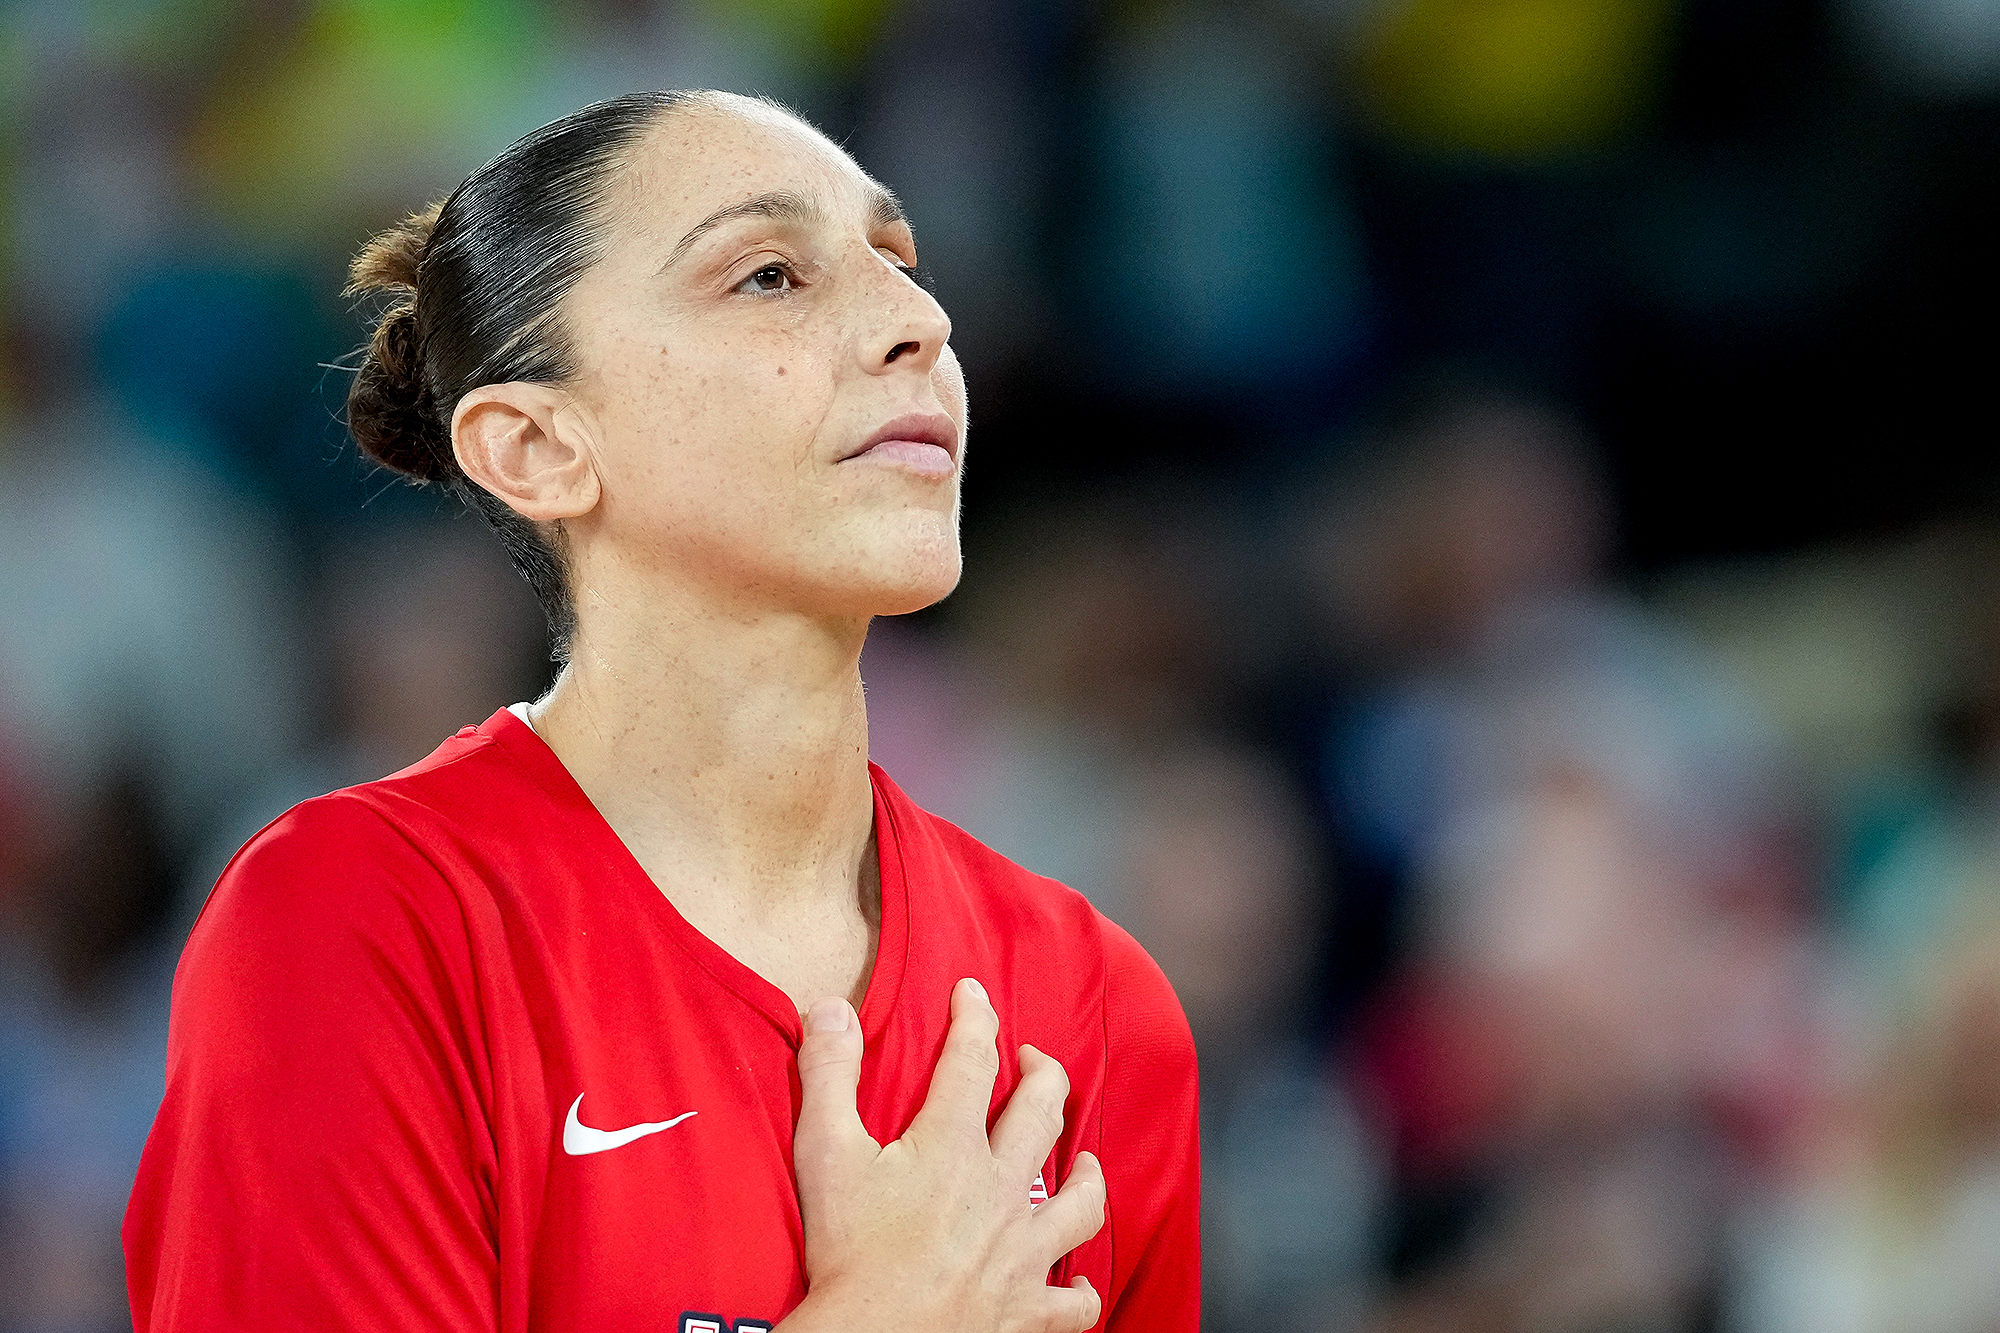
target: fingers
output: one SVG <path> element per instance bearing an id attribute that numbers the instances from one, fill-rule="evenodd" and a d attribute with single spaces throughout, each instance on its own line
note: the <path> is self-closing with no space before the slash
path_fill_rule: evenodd
<path id="1" fill-rule="evenodd" d="M 862 1060 L 863 1044 L 857 1015 L 847 1000 L 830 997 L 815 1002 L 806 1015 L 798 1059 L 802 1091 L 801 1111 L 795 1135 L 795 1159 L 802 1164 L 819 1162 L 853 1148 L 868 1137 L 857 1110 L 856 1095 Z"/>
<path id="2" fill-rule="evenodd" d="M 1034 1212 L 1030 1223 L 1043 1239 L 1051 1264 L 1097 1234 L 1105 1220 L 1106 1188 L 1100 1163 L 1093 1153 L 1083 1152 L 1078 1154 L 1062 1187 Z"/>
<path id="3" fill-rule="evenodd" d="M 1069 1081 L 1061 1062 L 1030 1045 L 1020 1047 L 1021 1076 L 990 1136 L 993 1157 L 1026 1185 L 1047 1158 L 1063 1129 L 1064 1109 L 1069 1092 Z"/>
<path id="4" fill-rule="evenodd" d="M 963 1136 L 970 1130 L 984 1145 L 986 1117 L 999 1067 L 997 1047 L 998 1018 L 980 982 L 968 977 L 955 985 L 951 997 L 951 1024 L 924 1104 L 912 1123 L 911 1134 Z"/>
<path id="5" fill-rule="evenodd" d="M 1083 1333 L 1097 1324 L 1101 1310 L 1101 1300 L 1087 1278 L 1079 1275 L 1066 1287 L 1044 1287 L 1045 1328 L 1052 1333 Z"/>

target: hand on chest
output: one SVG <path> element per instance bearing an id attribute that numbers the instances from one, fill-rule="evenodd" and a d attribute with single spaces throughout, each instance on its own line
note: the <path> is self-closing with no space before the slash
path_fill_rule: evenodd
<path id="1" fill-rule="evenodd" d="M 691 993 L 606 1029 L 571 1034 L 564 1082 L 552 1078 L 547 1090 L 548 1159 L 538 1244 L 565 1252 L 563 1291 L 542 1294 L 566 1307 L 551 1327 L 603 1327 L 665 1309 L 682 1311 L 698 1329 L 748 1330 L 773 1324 L 804 1295 L 804 1239 L 792 1166 L 792 1140 L 799 1108 L 796 1031 L 718 988 L 695 986 Z M 933 1006 L 909 996 L 868 1032 L 857 1108 L 870 1134 L 884 1144 L 902 1135 L 924 1102 L 946 1028 L 925 1011 L 945 1009 L 943 991 Z M 1085 1052 L 1065 1051 L 1059 1034 L 1023 1031 L 1002 998 L 1001 1071 L 991 1103 L 994 1118 L 1020 1077 L 1016 1052 L 1023 1040 L 1046 1046 L 1080 1074 L 1092 1063 Z M 1026 1200 L 1039 1203 L 1088 1141 L 1095 1117 L 1092 1091 L 1073 1096 L 1062 1138 Z"/>

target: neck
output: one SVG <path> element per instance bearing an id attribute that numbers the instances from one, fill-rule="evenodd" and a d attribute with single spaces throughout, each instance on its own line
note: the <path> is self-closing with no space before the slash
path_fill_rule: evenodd
<path id="1" fill-rule="evenodd" d="M 872 850 L 873 797 L 867 769 L 867 725 L 858 665 L 867 620 L 826 621 L 780 612 L 719 612 L 656 596 L 622 605 L 647 605 L 651 614 L 641 623 L 582 616 L 567 668 L 534 713 L 536 728 L 668 897 L 688 915 L 764 922 L 844 905 L 873 917 L 872 884 L 862 883 Z"/>

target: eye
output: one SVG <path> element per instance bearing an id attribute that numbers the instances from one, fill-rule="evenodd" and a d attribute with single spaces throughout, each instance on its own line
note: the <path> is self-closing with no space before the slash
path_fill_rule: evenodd
<path id="1" fill-rule="evenodd" d="M 772 264 L 759 268 L 739 284 L 736 290 L 763 293 L 776 293 L 790 290 L 795 286 L 794 275 L 787 265 Z"/>

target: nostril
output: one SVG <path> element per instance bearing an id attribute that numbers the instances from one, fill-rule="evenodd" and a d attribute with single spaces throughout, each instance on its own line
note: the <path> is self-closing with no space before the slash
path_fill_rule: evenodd
<path id="1" fill-rule="evenodd" d="M 920 344 L 915 341 L 904 341 L 891 348 L 885 358 L 885 363 L 893 362 L 906 352 L 914 352 L 918 350 Z"/>

